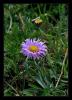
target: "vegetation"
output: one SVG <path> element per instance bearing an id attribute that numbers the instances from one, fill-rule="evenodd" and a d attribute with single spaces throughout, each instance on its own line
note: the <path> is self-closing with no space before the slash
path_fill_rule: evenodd
<path id="1" fill-rule="evenodd" d="M 68 5 L 64 4 L 4 4 L 4 96 L 67 96 L 68 94 Z M 20 53 L 22 41 L 23 42 L 28 38 L 38 38 L 45 42 L 45 43 L 48 48 L 46 56 L 45 56 L 38 60 L 39 59 L 33 60 L 26 57 Z M 32 22 L 33 19 L 39 17 L 42 19 L 42 24 L 38 26 L 33 23 Z"/>

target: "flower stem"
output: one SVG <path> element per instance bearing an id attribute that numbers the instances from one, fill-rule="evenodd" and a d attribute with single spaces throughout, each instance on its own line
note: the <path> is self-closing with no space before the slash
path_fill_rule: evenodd
<path id="1" fill-rule="evenodd" d="M 39 70 L 38 66 L 40 66 L 36 63 L 35 59 L 34 62 L 35 64 L 37 69 Z"/>
<path id="2" fill-rule="evenodd" d="M 41 32 L 41 36 L 45 36 L 46 39 L 48 36 L 40 27 L 39 30 Z"/>

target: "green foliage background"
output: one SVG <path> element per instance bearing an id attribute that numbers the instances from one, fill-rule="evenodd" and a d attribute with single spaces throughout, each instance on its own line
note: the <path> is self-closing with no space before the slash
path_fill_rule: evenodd
<path id="1" fill-rule="evenodd" d="M 54 4 L 50 3 L 52 4 L 4 4 L 4 96 L 67 96 L 68 94 L 68 60 L 67 55 L 65 60 L 65 57 L 68 46 L 68 5 L 66 4 Z M 38 60 L 26 59 L 27 58 L 20 53 L 21 47 L 21 43 L 28 38 L 39 38 L 43 41 L 45 41 L 48 48 L 48 52 L 45 57 L 42 58 Z M 40 17 L 43 21 L 42 25 L 38 28 L 32 23 L 32 19 L 37 18 L 35 17 Z M 56 88 L 56 86 L 57 82 L 62 71 L 62 66 L 63 68 L 63 73 L 61 77 L 57 86 Z"/>

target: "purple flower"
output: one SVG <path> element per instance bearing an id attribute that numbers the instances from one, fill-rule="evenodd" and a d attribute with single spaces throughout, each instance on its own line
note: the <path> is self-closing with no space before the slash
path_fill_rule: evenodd
<path id="1" fill-rule="evenodd" d="M 28 56 L 26 57 L 36 59 L 37 58 L 38 59 L 46 54 L 47 48 L 47 46 L 43 43 L 45 42 L 41 42 L 38 38 L 38 40 L 34 39 L 26 39 L 25 42 L 24 41 L 21 45 L 21 53 L 23 53 L 23 55 Z"/>

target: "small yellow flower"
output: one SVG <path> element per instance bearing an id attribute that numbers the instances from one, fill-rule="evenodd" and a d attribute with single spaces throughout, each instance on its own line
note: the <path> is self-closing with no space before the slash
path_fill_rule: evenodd
<path id="1" fill-rule="evenodd" d="M 42 20 L 41 19 L 37 19 L 36 18 L 35 23 L 38 24 L 42 23 Z"/>
<path id="2" fill-rule="evenodd" d="M 40 20 L 40 17 L 38 17 L 34 19 L 31 21 L 35 24 L 40 26 L 42 23 L 43 22 L 41 18 Z"/>

